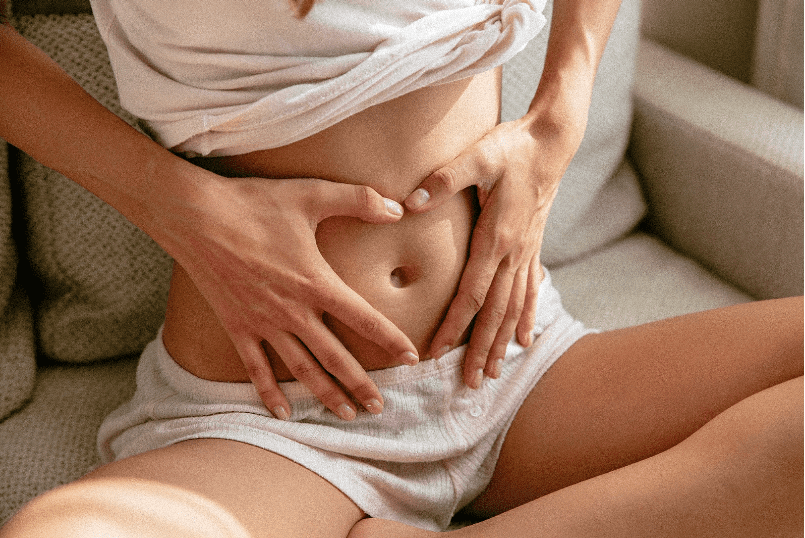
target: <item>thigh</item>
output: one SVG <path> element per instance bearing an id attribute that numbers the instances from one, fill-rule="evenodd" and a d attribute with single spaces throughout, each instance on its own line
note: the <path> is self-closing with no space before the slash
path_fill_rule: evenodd
<path id="1" fill-rule="evenodd" d="M 160 486 L 170 486 L 173 492 L 190 492 L 192 498 L 200 498 L 201 502 L 187 503 L 191 510 L 207 500 L 232 516 L 254 537 L 345 537 L 353 525 L 364 516 L 363 512 L 342 493 L 328 482 L 305 468 L 285 458 L 254 446 L 227 440 L 205 439 L 184 442 L 129 458 L 102 467 L 86 476 L 78 485 L 98 483 L 124 485 L 123 492 L 131 488 L 126 484 L 136 479 L 138 487 L 151 484 L 151 498 L 165 498 L 166 519 L 170 520 L 178 515 L 169 513 L 176 505 L 160 490 Z"/>
<path id="2" fill-rule="evenodd" d="M 803 340 L 803 304 L 801 298 L 752 303 L 674 318 L 640 326 L 587 336 L 571 347 L 537 384 L 517 414 L 505 440 L 493 478 L 487 490 L 467 508 L 472 515 L 487 517 L 505 511 L 551 492 L 660 453 L 685 439 L 715 416 L 746 397 L 802 374 Z"/>

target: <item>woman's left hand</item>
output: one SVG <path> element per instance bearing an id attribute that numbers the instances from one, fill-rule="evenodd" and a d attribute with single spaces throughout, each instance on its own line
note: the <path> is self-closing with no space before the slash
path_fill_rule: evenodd
<path id="1" fill-rule="evenodd" d="M 431 345 L 431 356 L 439 357 L 456 344 L 475 317 L 464 366 L 464 379 L 468 386 L 478 389 L 485 375 L 498 378 L 508 342 L 516 331 L 518 340 L 523 346 L 531 345 L 531 333 L 536 313 L 538 288 L 543 276 L 540 254 L 545 225 L 561 179 L 581 141 L 586 123 L 586 108 L 582 116 L 573 110 L 562 116 L 554 110 L 544 115 L 530 114 L 519 120 L 500 124 L 450 162 L 427 177 L 405 201 L 406 208 L 416 213 L 432 210 L 464 188 L 475 185 L 481 209 L 472 237 L 469 258 L 461 278 L 457 293 Z"/>

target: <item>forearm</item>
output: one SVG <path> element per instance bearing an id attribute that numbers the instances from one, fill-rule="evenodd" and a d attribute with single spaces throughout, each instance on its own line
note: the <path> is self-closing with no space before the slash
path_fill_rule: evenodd
<path id="1" fill-rule="evenodd" d="M 552 19 L 544 70 L 535 96 L 526 115 L 534 116 L 541 115 L 551 108 L 575 110 L 586 116 L 596 73 L 619 8 L 622 0 L 554 0 Z"/>
<path id="2" fill-rule="evenodd" d="M 0 26 L 0 136 L 45 165 L 59 171 L 108 203 L 162 244 L 160 231 L 154 222 L 155 203 L 185 197 L 202 186 L 197 184 L 200 176 L 194 166 L 169 152 L 121 120 L 90 96 L 51 59 L 8 26 Z"/>

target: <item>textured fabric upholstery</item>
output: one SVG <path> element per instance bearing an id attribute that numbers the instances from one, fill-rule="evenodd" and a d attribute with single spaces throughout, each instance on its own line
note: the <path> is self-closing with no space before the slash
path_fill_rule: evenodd
<path id="1" fill-rule="evenodd" d="M 752 66 L 752 84 L 773 96 L 799 108 L 803 109 L 803 71 L 805 66 L 803 59 L 803 25 L 805 19 L 802 0 L 760 0 Z"/>
<path id="2" fill-rule="evenodd" d="M 755 22 L 758 0 L 645 0 L 642 16 L 642 34 L 682 54 L 744 82 L 749 82 L 751 75 L 751 64 Z"/>
<path id="3" fill-rule="evenodd" d="M 712 270 L 757 298 L 769 298 L 803 294 L 803 116 L 801 111 L 648 41 L 643 41 L 638 65 L 642 75 L 635 86 L 636 111 L 631 155 L 644 179 L 644 188 L 649 201 L 652 227 L 673 247 L 703 263 Z"/>
<path id="4" fill-rule="evenodd" d="M 29 404 L 0 423 L 0 526 L 26 500 L 55 487 L 77 479 L 99 463 L 95 440 L 98 429 L 104 417 L 133 394 L 136 360 L 130 359 L 81 365 L 60 365 L 40 368 L 35 389 Z"/>
<path id="5" fill-rule="evenodd" d="M 35 373 L 34 337 L 30 305 L 25 290 L 17 283 L 18 267 L 17 243 L 12 230 L 13 203 L 8 171 L 8 145 L 0 139 L 0 419 L 21 406 L 29 397 L 34 385 Z"/>
<path id="6" fill-rule="evenodd" d="M 666 318 L 751 301 L 752 297 L 714 275 L 694 260 L 680 255 L 653 235 L 637 232 L 570 264 L 551 269 L 556 288 L 560 291 L 565 306 L 569 313 L 589 326 L 604 330 L 623 328 Z"/>

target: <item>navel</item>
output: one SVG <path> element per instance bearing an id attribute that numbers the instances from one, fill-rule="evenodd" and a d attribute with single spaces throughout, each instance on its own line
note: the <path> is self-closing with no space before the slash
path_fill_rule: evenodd
<path id="1" fill-rule="evenodd" d="M 400 266 L 391 271 L 389 278 L 391 285 L 395 288 L 405 288 L 414 282 L 419 277 L 419 271 L 417 268 L 410 266 Z"/>

